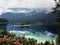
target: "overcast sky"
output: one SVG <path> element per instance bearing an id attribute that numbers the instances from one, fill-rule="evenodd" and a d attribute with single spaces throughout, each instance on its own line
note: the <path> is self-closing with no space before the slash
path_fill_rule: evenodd
<path id="1" fill-rule="evenodd" d="M 54 0 L 0 0 L 0 14 L 4 12 L 8 12 L 9 11 L 8 8 L 46 8 L 47 10 L 47 8 L 51 9 L 51 8 L 55 7 L 55 3 Z"/>

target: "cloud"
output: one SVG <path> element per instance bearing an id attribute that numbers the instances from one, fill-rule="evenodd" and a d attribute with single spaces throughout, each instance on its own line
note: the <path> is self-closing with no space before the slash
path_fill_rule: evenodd
<path id="1" fill-rule="evenodd" d="M 9 8 L 10 11 L 16 13 L 29 13 L 34 11 L 34 9 L 30 9 L 24 8 Z"/>
<path id="2" fill-rule="evenodd" d="M 13 30 L 8 32 L 12 33 L 23 34 L 30 34 L 32 32 L 28 31 L 21 31 Z"/>
<path id="3" fill-rule="evenodd" d="M 55 37 L 56 35 L 50 32 L 46 31 L 44 32 L 46 36 L 51 37 Z"/>
<path id="4" fill-rule="evenodd" d="M 54 5 L 55 2 L 52 0 L 0 0 L 0 4 L 2 4 L 0 6 L 3 7 L 4 7 L 4 6 L 8 8 L 9 7 L 23 7 L 34 8 L 47 7 L 54 7 L 55 3 Z"/>
<path id="5" fill-rule="evenodd" d="M 50 9 L 54 7 L 55 7 L 55 2 L 52 0 L 0 0 L 0 14 L 7 12 L 8 12 L 12 11 L 7 8 L 45 8 L 48 9 L 46 8 Z"/>
<path id="6" fill-rule="evenodd" d="M 11 30 L 13 31 L 10 31 L 10 33 L 14 33 L 19 36 L 25 36 L 27 38 L 33 38 L 37 40 L 37 42 L 43 42 L 44 43 L 46 41 L 51 41 L 53 38 L 54 43 L 56 38 L 54 38 L 58 36 L 56 34 L 55 37 L 52 37 L 50 36 L 55 35 L 50 32 L 46 31 L 43 33 L 35 31 L 35 33 L 34 33 L 30 31 L 25 31 L 27 30 L 22 31 L 18 30 L 20 31 L 15 30 Z M 46 33 L 46 35 L 43 34 Z M 31 28 L 30 30 L 32 30 Z"/>

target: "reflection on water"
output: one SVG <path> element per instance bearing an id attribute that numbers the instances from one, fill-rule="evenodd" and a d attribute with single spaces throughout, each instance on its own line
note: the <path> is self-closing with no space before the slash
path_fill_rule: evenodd
<path id="1" fill-rule="evenodd" d="M 16 36 L 24 36 L 28 38 L 32 38 L 37 39 L 38 42 L 42 42 L 40 41 L 44 42 L 48 40 L 49 41 L 55 40 L 53 41 L 55 41 L 56 36 L 56 32 L 53 31 L 57 29 L 55 27 L 57 26 L 51 25 L 40 25 L 42 26 L 34 25 L 25 25 L 21 26 L 17 25 L 8 25 L 7 28 L 8 32 L 9 30 L 11 34 L 12 32 L 16 34 Z"/>

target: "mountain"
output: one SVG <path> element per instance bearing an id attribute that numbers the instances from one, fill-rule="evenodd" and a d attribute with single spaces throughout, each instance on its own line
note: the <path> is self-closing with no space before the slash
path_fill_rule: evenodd
<path id="1" fill-rule="evenodd" d="M 0 19 L 1 18 L 7 19 L 10 23 L 14 22 L 12 23 L 23 22 L 33 23 L 35 21 L 36 22 L 39 18 L 40 22 L 42 20 L 46 25 L 49 24 L 56 24 L 56 18 L 57 14 L 53 12 L 51 12 L 47 14 L 46 13 L 47 11 L 43 9 L 34 9 L 22 8 L 9 8 L 10 12 L 2 13 L 4 14 L 0 15 Z"/>
<path id="2" fill-rule="evenodd" d="M 37 10 L 37 9 L 19 9 L 19 11 L 18 11 L 18 9 L 13 9 L 13 12 L 7 12 L 2 14 L 2 15 L 0 15 L 0 18 L 5 18 L 5 19 L 8 19 L 9 22 L 21 22 L 22 21 L 22 22 L 25 22 L 25 21 L 29 22 L 30 21 L 37 19 L 37 18 L 42 18 L 45 15 L 45 12 L 42 9 L 41 10 Z M 25 12 L 21 12 L 21 11 L 25 11 Z M 26 12 L 29 12 L 29 13 L 26 13 Z M 18 13 L 18 12 L 20 12 Z M 15 11 L 15 12 L 14 11 Z"/>

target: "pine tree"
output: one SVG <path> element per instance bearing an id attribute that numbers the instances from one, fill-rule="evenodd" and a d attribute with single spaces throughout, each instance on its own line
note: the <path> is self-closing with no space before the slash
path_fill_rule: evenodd
<path id="1" fill-rule="evenodd" d="M 4 19 L 0 19 L 0 38 L 4 36 L 5 35 L 7 35 L 6 25 L 8 24 L 8 21 Z"/>
<path id="2" fill-rule="evenodd" d="M 57 2 L 57 0 L 55 0 L 56 4 L 55 13 L 57 13 L 57 21 L 56 19 L 57 23 L 57 28 L 58 34 L 57 41 L 57 45 L 60 45 L 60 0 Z"/>

